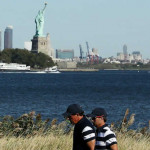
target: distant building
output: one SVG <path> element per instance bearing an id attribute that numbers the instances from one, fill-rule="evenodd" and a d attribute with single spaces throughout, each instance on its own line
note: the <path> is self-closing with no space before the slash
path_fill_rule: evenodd
<path id="1" fill-rule="evenodd" d="M 92 52 L 95 53 L 93 54 L 99 56 L 98 51 L 98 49 L 94 48 L 92 48 Z"/>
<path id="2" fill-rule="evenodd" d="M 32 42 L 28 41 L 29 42 L 24 42 L 24 49 L 31 51 L 32 47 Z"/>
<path id="3" fill-rule="evenodd" d="M 128 59 L 129 62 L 132 62 L 134 59 L 133 55 L 131 54 L 129 54 Z"/>
<path id="4" fill-rule="evenodd" d="M 144 61 L 143 59 L 143 64 L 147 64 L 150 63 L 150 59 L 145 59 Z"/>
<path id="5" fill-rule="evenodd" d="M 141 56 L 140 51 L 133 51 L 132 53 L 134 60 L 141 61 L 142 59 L 142 54 Z"/>
<path id="6" fill-rule="evenodd" d="M 50 39 L 50 34 L 48 32 L 47 37 L 47 42 L 48 46 L 47 44 L 48 52 L 48 54 L 52 59 L 55 58 L 54 49 L 52 47 Z"/>
<path id="7" fill-rule="evenodd" d="M 6 27 L 4 34 L 4 49 L 13 48 L 13 26 L 10 26 Z"/>
<path id="8" fill-rule="evenodd" d="M 133 51 L 132 54 L 135 55 L 140 55 L 140 51 Z"/>
<path id="9" fill-rule="evenodd" d="M 127 60 L 128 58 L 127 45 L 124 45 L 123 48 L 124 60 Z"/>
<path id="10" fill-rule="evenodd" d="M 56 58 L 67 59 L 73 59 L 74 57 L 74 50 L 66 50 L 56 49 Z"/>
<path id="11" fill-rule="evenodd" d="M 61 69 L 73 69 L 77 68 L 77 62 L 72 62 L 60 61 L 62 62 L 57 62 L 58 68 Z"/>
<path id="12" fill-rule="evenodd" d="M 89 55 L 91 56 L 95 56 L 94 52 L 90 49 L 89 50 Z"/>
<path id="13" fill-rule="evenodd" d="M 123 45 L 123 52 L 124 54 L 128 54 L 127 51 L 127 45 Z"/>
<path id="14" fill-rule="evenodd" d="M 1 31 L 0 29 L 0 51 L 2 50 L 2 45 L 1 44 L 2 44 Z"/>
<path id="15" fill-rule="evenodd" d="M 120 60 L 124 60 L 124 54 L 122 53 L 117 53 L 117 59 Z"/>

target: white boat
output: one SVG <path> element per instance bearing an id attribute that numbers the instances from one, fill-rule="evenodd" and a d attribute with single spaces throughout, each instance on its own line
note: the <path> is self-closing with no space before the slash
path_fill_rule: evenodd
<path id="1" fill-rule="evenodd" d="M 10 63 L 0 63 L 0 71 L 4 72 L 2 71 L 6 72 L 5 71 L 9 72 L 20 71 L 30 71 L 30 66 L 27 66 L 24 64 Z"/>
<path id="2" fill-rule="evenodd" d="M 58 69 L 57 70 L 57 66 L 53 66 L 53 67 L 46 68 L 45 71 L 47 73 L 60 73 Z"/>

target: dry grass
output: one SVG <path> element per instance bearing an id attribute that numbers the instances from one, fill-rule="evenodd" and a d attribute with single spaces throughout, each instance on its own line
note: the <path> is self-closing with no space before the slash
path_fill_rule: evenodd
<path id="1" fill-rule="evenodd" d="M 22 115 L 22 116 L 15 120 L 15 119 L 10 116 L 6 116 L 0 120 L 0 150 L 71 150 L 72 148 L 72 126 L 71 126 L 66 122 L 62 122 L 59 124 L 57 124 L 57 119 L 53 119 L 48 125 L 49 119 L 42 121 L 41 116 L 40 114 L 36 115 L 35 116 L 35 112 L 30 112 L 32 113 Z M 131 114 L 128 118 L 129 113 L 129 109 L 127 109 L 125 113 L 124 117 L 120 124 L 118 123 L 116 124 L 112 123 L 111 126 L 115 131 L 117 138 L 119 150 L 150 150 L 150 120 L 149 122 L 149 126 L 147 127 L 142 128 L 139 130 L 129 130 L 128 127 L 132 125 L 134 122 L 134 118 L 135 114 Z"/>
<path id="2" fill-rule="evenodd" d="M 1 143 L 0 144 L 0 150 L 71 150 L 72 148 L 72 134 L 62 135 L 64 134 L 56 135 L 55 135 L 51 133 L 49 135 L 43 136 L 37 135 L 39 136 L 34 136 L 29 138 L 17 137 L 4 137 L 0 139 Z M 133 137 L 127 134 L 117 133 L 117 137 L 119 150 L 150 150 L 150 138 L 144 137 L 146 136 L 137 135 L 137 137 Z"/>
<path id="3" fill-rule="evenodd" d="M 145 136 L 142 136 L 142 138 L 140 133 L 138 136 L 138 133 L 136 137 L 132 137 L 131 135 L 127 135 L 119 133 L 117 134 L 118 146 L 119 150 L 150 150 L 150 138 L 149 138 Z"/>
<path id="4" fill-rule="evenodd" d="M 0 149 L 1 150 L 71 150 L 72 144 L 72 139 L 70 135 L 61 135 L 57 136 L 52 134 L 45 136 L 36 136 L 28 138 L 24 138 L 20 137 L 16 138 L 17 137 L 5 137 L 1 138 Z"/>

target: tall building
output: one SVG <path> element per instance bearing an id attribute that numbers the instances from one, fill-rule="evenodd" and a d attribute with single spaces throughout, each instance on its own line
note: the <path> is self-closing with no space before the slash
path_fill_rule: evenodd
<path id="1" fill-rule="evenodd" d="M 128 54 L 127 51 L 127 45 L 123 45 L 123 52 L 124 54 Z"/>
<path id="2" fill-rule="evenodd" d="M 32 46 L 32 42 L 28 41 L 26 42 L 24 42 L 24 49 L 27 49 L 25 50 L 31 51 Z"/>
<path id="3" fill-rule="evenodd" d="M 10 26 L 6 27 L 4 34 L 4 49 L 13 48 L 13 26 Z"/>
<path id="4" fill-rule="evenodd" d="M 74 50 L 66 50 L 56 49 L 56 58 L 67 59 L 73 59 L 74 57 Z"/>
<path id="5" fill-rule="evenodd" d="M 127 60 L 128 58 L 127 45 L 123 45 L 123 49 L 124 59 Z"/>
<path id="6" fill-rule="evenodd" d="M 1 45 L 2 46 L 1 44 L 2 42 L 1 39 L 2 41 L 1 34 L 1 29 L 0 31 L 0 52 L 2 49 Z"/>

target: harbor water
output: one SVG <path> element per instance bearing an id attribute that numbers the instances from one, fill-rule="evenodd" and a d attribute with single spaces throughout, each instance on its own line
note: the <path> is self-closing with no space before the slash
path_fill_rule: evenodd
<path id="1" fill-rule="evenodd" d="M 37 114 L 41 112 L 43 119 L 51 118 L 50 119 L 56 118 L 60 121 L 64 120 L 61 114 L 66 110 L 68 105 L 73 103 L 77 103 L 81 105 L 85 111 L 85 113 L 89 113 L 93 108 L 98 107 L 102 107 L 106 109 L 108 116 L 109 123 L 118 121 L 122 119 L 127 108 L 129 108 L 130 114 L 135 113 L 135 118 L 134 127 L 139 127 L 147 125 L 150 118 L 150 73 L 147 71 L 116 71 L 106 70 L 108 71 L 90 72 L 63 72 L 59 74 L 55 74 L 17 73 L 0 73 L 0 116 L 10 115 L 16 117 L 18 117 L 24 113 L 28 113 L 34 110 Z"/>

